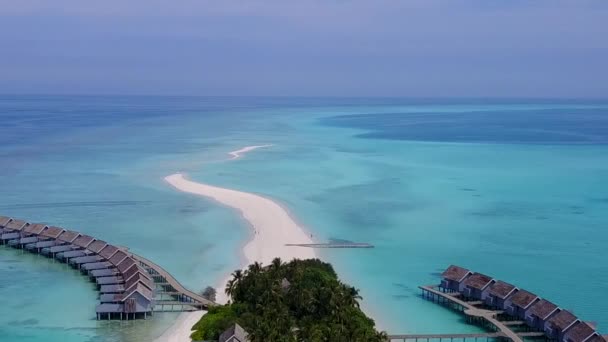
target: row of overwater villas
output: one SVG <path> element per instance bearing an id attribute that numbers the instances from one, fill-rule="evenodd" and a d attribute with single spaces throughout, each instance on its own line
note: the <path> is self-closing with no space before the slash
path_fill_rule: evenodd
<path id="1" fill-rule="evenodd" d="M 145 317 L 154 310 L 154 283 L 152 278 L 145 269 L 124 250 L 87 235 L 57 227 L 36 223 L 32 224 L 21 220 L 0 216 L 0 243 L 6 245 L 44 255 L 67 263 L 87 274 L 97 283 L 100 294 L 100 303 L 96 309 L 98 319 L 102 317 L 123 319 L 123 313 L 125 319 L 141 317 Z"/>
<path id="2" fill-rule="evenodd" d="M 510 284 L 479 273 L 475 273 L 467 269 L 452 264 L 442 275 L 443 279 L 439 287 L 446 292 L 458 292 L 466 299 L 481 301 L 490 308 L 503 311 L 513 318 L 523 320 L 529 327 L 543 332 L 551 339 L 563 342 L 607 342 L 598 332 L 593 325 L 582 321 L 569 311 L 561 308 L 547 300 L 541 298 L 534 294 Z"/>

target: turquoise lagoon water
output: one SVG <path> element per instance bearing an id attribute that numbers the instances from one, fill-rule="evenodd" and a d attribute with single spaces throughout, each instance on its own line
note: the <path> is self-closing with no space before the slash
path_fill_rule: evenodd
<path id="1" fill-rule="evenodd" d="M 250 235 L 248 227 L 235 212 L 198 197 L 173 191 L 161 179 L 180 170 L 199 181 L 265 195 L 282 202 L 318 240 L 340 239 L 373 243 L 377 248 L 365 250 L 323 250 L 320 256 L 334 264 L 341 277 L 361 289 L 364 308 L 390 333 L 419 332 L 464 332 L 474 330 L 453 313 L 418 298 L 417 285 L 436 282 L 438 272 L 453 262 L 514 283 L 554 301 L 582 317 L 599 323 L 600 330 L 608 331 L 608 299 L 604 296 L 608 282 L 608 266 L 602 253 L 608 241 L 608 106 L 600 101 L 480 101 L 254 98 L 101 97 L 0 97 L 0 156 L 4 162 L 0 171 L 0 214 L 42 221 L 84 231 L 116 244 L 124 245 L 162 264 L 193 291 L 215 283 L 240 264 L 240 248 Z M 95 321 L 96 294 L 91 283 L 67 267 L 39 257 L 0 247 L 0 336 L 11 341 L 148 341 L 169 327 L 175 314 L 159 314 L 144 322 Z M 236 161 L 227 161 L 226 153 L 246 145 L 273 144 L 271 148 L 257 150 Z"/>

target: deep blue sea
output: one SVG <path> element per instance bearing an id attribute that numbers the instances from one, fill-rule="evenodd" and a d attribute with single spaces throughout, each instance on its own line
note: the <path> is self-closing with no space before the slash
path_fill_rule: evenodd
<path id="1" fill-rule="evenodd" d="M 437 282 L 439 273 L 450 264 L 457 264 L 504 279 L 550 300 L 608 331 L 608 266 L 604 253 L 608 238 L 608 101 L 530 100 L 493 100 L 301 98 L 27 96 L 0 96 L 0 214 L 74 228 L 130 249 L 160 263 L 194 291 L 216 284 L 241 262 L 240 248 L 251 235 L 247 225 L 235 211 L 201 198 L 175 191 L 162 181 L 164 176 L 182 170 L 198 181 L 260 194 L 279 200 L 318 239 L 340 239 L 375 244 L 375 249 L 325 250 L 320 255 L 334 265 L 341 277 L 362 290 L 364 309 L 389 333 L 473 332 L 457 315 L 418 297 L 417 286 Z M 97 297 L 93 284 L 70 268 L 41 257 L 0 247 L 0 335 L 2 341 L 148 341 L 159 335 L 175 320 L 175 314 L 156 314 L 152 320 L 122 322 L 95 321 Z M 273 144 L 271 148 L 257 150 L 234 162 L 226 162 L 228 151 L 259 144 Z"/>

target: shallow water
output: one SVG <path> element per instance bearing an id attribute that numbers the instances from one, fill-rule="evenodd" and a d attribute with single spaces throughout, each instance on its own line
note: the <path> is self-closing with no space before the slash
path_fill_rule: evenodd
<path id="1" fill-rule="evenodd" d="M 113 243 L 126 246 L 160 263 L 194 291 L 216 283 L 240 263 L 239 249 L 251 232 L 236 212 L 192 195 L 178 193 L 162 182 L 163 177 L 177 171 L 187 172 L 194 180 L 270 196 L 283 203 L 318 240 L 339 239 L 373 243 L 375 249 L 323 250 L 321 256 L 334 263 L 342 278 L 362 289 L 365 309 L 389 332 L 463 332 L 475 329 L 462 323 L 459 317 L 418 297 L 417 285 L 437 282 L 437 273 L 453 262 L 519 285 L 553 301 L 607 330 L 608 324 L 608 300 L 603 296 L 608 282 L 608 268 L 601 253 L 608 240 L 605 228 L 608 223 L 608 145 L 608 106 L 597 102 L 510 102 L 331 99 L 100 97 L 1 97 L 0 116 L 5 124 L 0 130 L 0 157 L 5 161 L 0 169 L 0 214 L 43 221 L 86 232 Z M 95 322 L 96 294 L 91 283 L 70 269 L 42 258 L 0 248 L 0 298 L 10 298 L 0 311 L 0 333 L 9 340 L 84 341 L 144 341 L 160 334 L 176 315 L 157 315 L 147 322 Z M 273 144 L 271 148 L 256 150 L 235 161 L 229 161 L 226 153 L 248 145 Z"/>

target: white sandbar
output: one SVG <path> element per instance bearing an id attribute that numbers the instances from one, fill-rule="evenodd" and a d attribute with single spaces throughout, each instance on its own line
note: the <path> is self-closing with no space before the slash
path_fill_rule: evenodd
<path id="1" fill-rule="evenodd" d="M 241 149 L 229 152 L 228 154 L 231 155 L 233 160 L 242 157 L 242 155 L 253 150 L 272 146 L 273 145 L 256 145 L 252 146 L 248 146 Z"/>
<path id="2" fill-rule="evenodd" d="M 266 265 L 278 256 L 284 261 L 289 261 L 295 258 L 302 259 L 315 258 L 314 250 L 310 248 L 285 246 L 285 244 L 299 244 L 312 243 L 312 238 L 292 219 L 287 211 L 277 203 L 259 195 L 194 182 L 185 178 L 183 174 L 177 173 L 164 178 L 168 183 L 179 190 L 207 197 L 232 208 L 239 210 L 244 219 L 248 221 L 254 231 L 253 238 L 245 246 L 243 250 L 247 263 L 259 262 Z M 227 300 L 223 291 L 229 278 L 228 276 L 217 290 L 217 302 L 223 302 Z"/>

